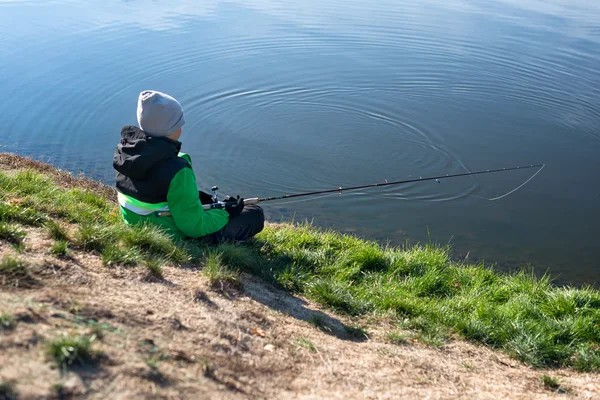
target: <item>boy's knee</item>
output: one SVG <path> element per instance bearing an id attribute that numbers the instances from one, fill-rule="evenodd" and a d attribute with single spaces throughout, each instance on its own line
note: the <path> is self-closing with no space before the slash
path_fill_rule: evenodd
<path id="1" fill-rule="evenodd" d="M 261 231 L 264 227 L 265 218 L 263 209 L 260 206 L 256 205 L 250 205 L 245 207 L 248 213 L 252 215 L 251 221 L 252 220 L 254 225 L 258 228 L 259 226 L 259 231 Z"/>
<path id="2" fill-rule="evenodd" d="M 253 205 L 248 205 L 244 207 L 244 209 L 246 212 L 250 212 L 255 216 L 258 218 L 259 217 L 264 219 L 264 214 L 263 210 L 260 206 L 252 204 Z"/>

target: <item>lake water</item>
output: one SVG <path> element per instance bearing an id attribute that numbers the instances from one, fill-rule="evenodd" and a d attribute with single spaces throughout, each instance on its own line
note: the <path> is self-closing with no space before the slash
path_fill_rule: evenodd
<path id="1" fill-rule="evenodd" d="M 137 93 L 148 88 L 163 91 L 179 99 L 187 115 L 182 148 L 194 158 L 196 175 L 204 189 L 218 184 L 223 192 L 249 197 L 266 196 L 482 169 L 541 163 L 548 165 L 536 178 L 512 195 L 497 201 L 484 200 L 513 190 L 536 171 L 529 170 L 368 190 L 289 204 L 263 204 L 270 221 L 311 219 L 315 224 L 394 244 L 432 241 L 452 244 L 455 258 L 482 259 L 505 270 L 528 264 L 541 273 L 548 270 L 563 283 L 600 283 L 600 244 L 600 2 L 596 0 L 488 0 L 366 1 L 362 0 L 254 1 L 38 1 L 0 0 L 0 144 L 3 150 L 41 158 L 64 168 L 113 183 L 112 156 L 122 125 L 135 124 Z"/>

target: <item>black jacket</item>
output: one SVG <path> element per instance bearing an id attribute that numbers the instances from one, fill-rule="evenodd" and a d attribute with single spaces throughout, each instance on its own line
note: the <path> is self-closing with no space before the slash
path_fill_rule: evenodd
<path id="1" fill-rule="evenodd" d="M 133 126 L 124 126 L 121 132 L 121 140 L 115 151 L 113 159 L 113 166 L 116 171 L 116 188 L 122 193 L 144 202 L 156 204 L 167 201 L 167 193 L 172 179 L 182 168 L 192 168 L 187 160 L 178 156 L 182 143 L 163 137 L 153 137 L 146 135 L 140 128 Z"/>

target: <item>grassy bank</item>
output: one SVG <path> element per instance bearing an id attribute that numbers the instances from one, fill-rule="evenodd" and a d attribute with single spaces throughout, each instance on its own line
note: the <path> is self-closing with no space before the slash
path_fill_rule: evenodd
<path id="1" fill-rule="evenodd" d="M 528 364 L 537 367 L 570 367 L 583 371 L 600 371 L 600 292 L 591 288 L 562 288 L 553 286 L 548 277 L 538 278 L 526 271 L 510 274 L 499 274 L 481 265 L 463 264 L 450 261 L 448 248 L 429 245 L 406 248 L 388 248 L 372 242 L 302 224 L 269 225 L 256 239 L 242 245 L 226 244 L 211 248 L 193 241 L 175 242 L 152 227 L 127 227 L 121 221 L 112 192 L 91 185 L 81 187 L 32 165 L 31 170 L 0 174 L 0 239 L 14 247 L 17 255 L 0 261 L 0 285 L 25 288 L 35 284 L 35 274 L 20 255 L 28 226 L 44 227 L 54 243 L 48 252 L 66 258 L 72 249 L 85 250 L 100 254 L 106 267 L 146 265 L 149 278 L 161 279 L 163 265 L 205 264 L 204 272 L 214 284 L 242 289 L 238 274 L 243 271 L 256 275 L 291 292 L 298 293 L 340 313 L 392 321 L 398 329 L 389 333 L 389 341 L 400 343 L 409 338 L 434 346 L 441 346 L 447 341 L 459 337 L 499 349 Z M 364 335 L 369 327 L 356 328 L 357 334 Z"/>

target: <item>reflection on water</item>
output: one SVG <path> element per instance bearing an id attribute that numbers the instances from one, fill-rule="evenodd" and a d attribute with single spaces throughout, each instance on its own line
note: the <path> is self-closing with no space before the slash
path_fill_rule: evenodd
<path id="1" fill-rule="evenodd" d="M 541 272 L 548 268 L 563 281 L 598 283 L 597 262 L 600 251 L 594 240 L 600 218 L 598 184 L 600 137 L 600 3 L 590 0 L 518 1 L 514 0 L 397 2 L 321 1 L 144 2 L 136 1 L 0 1 L 0 91 L 4 99 L 1 117 L 0 145 L 9 150 L 37 156 L 74 171 L 83 171 L 112 184 L 111 156 L 121 126 L 135 123 L 136 94 L 145 89 L 163 90 L 179 99 L 185 110 L 184 149 L 192 155 L 199 182 L 206 187 L 217 183 L 223 190 L 249 196 L 265 196 L 416 177 L 545 162 L 545 171 L 516 194 L 492 203 L 484 200 L 507 192 L 532 175 L 527 171 L 368 190 L 304 202 L 265 206 L 270 219 L 308 218 L 321 225 L 396 244 L 430 240 L 453 244 L 456 256 L 494 260 L 507 269 L 530 262 Z"/>

